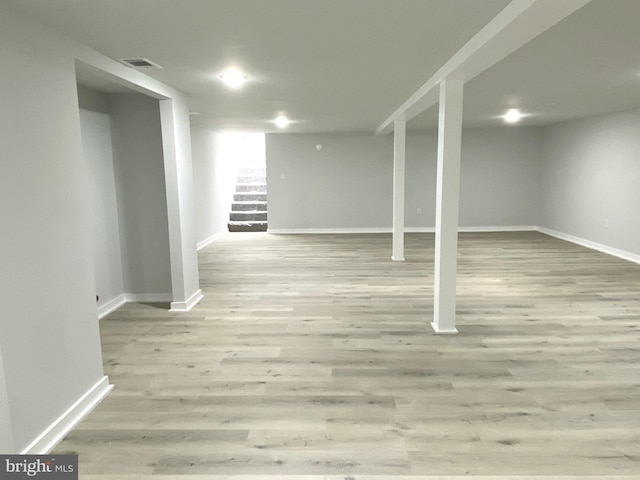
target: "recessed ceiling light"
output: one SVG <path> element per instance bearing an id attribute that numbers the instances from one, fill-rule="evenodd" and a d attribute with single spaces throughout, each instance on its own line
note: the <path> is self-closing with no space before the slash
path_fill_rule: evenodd
<path id="1" fill-rule="evenodd" d="M 504 121 L 508 123 L 516 123 L 520 121 L 523 117 L 524 116 L 520 110 L 518 109 L 509 109 L 503 116 Z"/>
<path id="2" fill-rule="evenodd" d="M 220 78 L 224 84 L 226 86 L 231 89 L 236 90 L 240 89 L 246 82 L 248 78 L 244 73 L 237 68 L 233 67 L 230 67 L 223 72 L 220 76 Z"/>
<path id="3" fill-rule="evenodd" d="M 291 122 L 287 117 L 283 115 L 278 115 L 273 122 L 278 128 L 286 128 Z"/>

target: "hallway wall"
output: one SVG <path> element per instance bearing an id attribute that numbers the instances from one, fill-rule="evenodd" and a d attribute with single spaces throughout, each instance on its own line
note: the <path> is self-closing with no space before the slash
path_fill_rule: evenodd
<path id="1" fill-rule="evenodd" d="M 0 112 L 0 143 L 2 147 L 0 185 L 0 221 L 4 227 L 0 240 L 0 250 L 3 254 L 0 275 L 0 302 L 4 310 L 0 318 L 0 349 L 2 353 L 8 405 L 14 443 L 2 453 L 15 453 L 23 450 L 54 421 L 103 377 L 101 350 L 98 328 L 90 232 L 88 172 L 83 158 L 76 84 L 71 44 L 67 38 L 53 34 L 0 6 Z"/>
<path id="2" fill-rule="evenodd" d="M 121 297 L 125 293 L 123 275 L 120 232 L 112 142 L 109 96 L 83 87 L 79 87 L 80 118 L 84 158 L 89 170 L 90 204 L 92 213 L 91 218 L 91 240 L 96 288 L 96 292 L 99 297 L 98 308 L 104 308 Z"/>
<path id="3" fill-rule="evenodd" d="M 0 349 L 2 356 L 0 380 L 4 379 L 6 402 L 0 410 L 0 426 L 11 428 L 10 434 L 0 436 L 3 454 L 48 449 L 59 433 L 72 426 L 80 413 L 77 408 L 90 409 L 109 392 L 108 380 L 104 375 L 98 326 L 91 232 L 90 173 L 83 154 L 76 72 L 78 64 L 111 77 L 161 101 L 162 145 L 167 175 L 167 195 L 163 200 L 168 212 L 171 241 L 171 276 L 174 299 L 197 298 L 198 276 L 195 235 L 194 231 L 188 109 L 186 99 L 182 94 L 93 50 L 30 20 L 4 3 L 0 5 L 0 129 L 0 170 L 0 221 L 5 227 L 0 238 L 0 250 L 3 254 L 0 276 L 0 302 L 4 308 L 0 320 Z"/>

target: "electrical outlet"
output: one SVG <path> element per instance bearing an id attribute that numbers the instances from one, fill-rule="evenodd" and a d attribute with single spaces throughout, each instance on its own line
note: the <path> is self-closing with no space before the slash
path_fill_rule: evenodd
<path id="1" fill-rule="evenodd" d="M 285 174 L 283 173 L 282 172 L 280 176 L 281 180 L 284 180 L 285 178 Z"/>
<path id="2" fill-rule="evenodd" d="M 417 208 L 417 214 L 420 215 L 422 214 L 422 208 Z"/>

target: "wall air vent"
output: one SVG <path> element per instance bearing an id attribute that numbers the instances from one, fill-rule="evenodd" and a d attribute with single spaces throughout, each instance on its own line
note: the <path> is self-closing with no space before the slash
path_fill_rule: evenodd
<path id="1" fill-rule="evenodd" d="M 146 58 L 128 58 L 124 59 L 119 59 L 120 62 L 128 66 L 138 69 L 145 69 L 162 68 L 161 66 L 151 61 Z"/>

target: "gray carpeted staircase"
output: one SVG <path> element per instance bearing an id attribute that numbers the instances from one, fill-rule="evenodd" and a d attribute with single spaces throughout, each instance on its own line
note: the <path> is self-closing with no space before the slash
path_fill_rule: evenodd
<path id="1" fill-rule="evenodd" d="M 262 167 L 251 167 L 249 168 L 241 168 L 238 175 L 235 192 L 230 215 L 230 220 L 228 226 L 230 232 L 246 232 L 267 231 L 267 198 L 266 169 Z"/>

